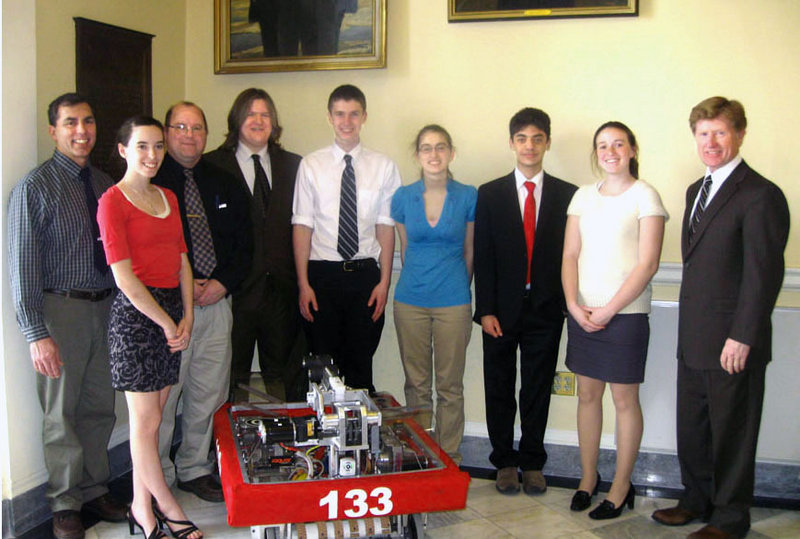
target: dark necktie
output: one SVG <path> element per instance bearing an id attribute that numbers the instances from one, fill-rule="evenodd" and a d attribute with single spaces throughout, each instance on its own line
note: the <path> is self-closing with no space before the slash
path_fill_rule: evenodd
<path id="1" fill-rule="evenodd" d="M 357 199 L 356 190 L 356 183 L 351 155 L 345 155 L 345 168 L 342 175 L 341 186 L 339 223 L 337 250 L 345 261 L 353 258 L 358 251 Z"/>
<path id="2" fill-rule="evenodd" d="M 690 242 L 705 211 L 708 198 L 712 182 L 711 174 L 704 179 L 701 189 L 697 205 L 691 218 L 688 234 L 688 238 Z"/>
<path id="3" fill-rule="evenodd" d="M 523 220 L 527 250 L 528 268 L 526 284 L 530 284 L 531 276 L 531 268 L 532 254 L 535 236 L 536 220 L 536 204 L 534 195 L 535 183 L 531 181 L 525 181 L 524 185 L 528 192 L 524 205 Z"/>
<path id="4" fill-rule="evenodd" d="M 192 169 L 184 169 L 184 174 L 186 178 L 184 191 L 186 211 L 192 245 L 194 268 L 199 275 L 206 278 L 210 277 L 217 264 L 211 235 L 207 217 Z"/>
<path id="5" fill-rule="evenodd" d="M 108 267 L 100 234 L 97 219 L 98 201 L 92 185 L 91 170 L 88 166 L 80 170 L 79 176 L 84 186 L 85 193 L 89 217 L 90 230 L 92 235 L 93 257 L 94 266 L 101 274 L 105 275 L 108 271 Z"/>
<path id="6" fill-rule="evenodd" d="M 265 217 L 268 207 L 271 190 L 266 173 L 262 165 L 258 154 L 252 154 L 251 159 L 252 157 L 254 163 L 255 177 L 253 192 L 254 197 L 261 203 L 262 209 L 262 218 Z"/>

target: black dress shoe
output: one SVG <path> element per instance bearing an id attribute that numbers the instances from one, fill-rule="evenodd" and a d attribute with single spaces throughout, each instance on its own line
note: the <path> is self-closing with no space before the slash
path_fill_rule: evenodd
<path id="1" fill-rule="evenodd" d="M 178 480 L 177 485 L 180 490 L 191 492 L 203 500 L 211 502 L 223 502 L 224 498 L 221 485 L 215 481 L 212 476 L 208 474 L 186 482 Z"/>
<path id="2" fill-rule="evenodd" d="M 571 511 L 585 511 L 591 504 L 592 497 L 598 493 L 598 490 L 601 479 L 599 472 L 598 471 L 595 486 L 591 494 L 589 492 L 581 490 L 577 490 L 573 496 L 570 507 Z"/>
<path id="3" fill-rule="evenodd" d="M 611 519 L 619 517 L 626 504 L 631 511 L 634 507 L 635 495 L 635 490 L 633 485 L 631 484 L 628 492 L 623 502 L 618 508 L 613 503 L 606 499 L 597 507 L 589 513 L 589 517 L 595 520 L 600 520 Z"/>

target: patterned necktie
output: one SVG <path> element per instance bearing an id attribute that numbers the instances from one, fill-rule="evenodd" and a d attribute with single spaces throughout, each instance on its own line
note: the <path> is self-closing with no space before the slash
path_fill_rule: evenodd
<path id="1" fill-rule="evenodd" d="M 527 251 L 528 267 L 526 283 L 529 285 L 531 280 L 531 268 L 532 254 L 534 242 L 536 225 L 536 204 L 534 195 L 535 183 L 531 181 L 525 181 L 524 185 L 528 192 L 525 202 L 523 216 L 523 220 L 526 243 Z"/>
<path id="2" fill-rule="evenodd" d="M 262 217 L 266 216 L 271 190 L 266 173 L 262 165 L 258 154 L 252 154 L 251 159 L 252 157 L 254 163 L 255 177 L 253 192 L 253 194 L 262 205 L 263 206 Z"/>
<path id="3" fill-rule="evenodd" d="M 211 235 L 206 213 L 200 195 L 199 190 L 191 169 L 184 169 L 184 174 L 186 178 L 184 191 L 186 211 L 192 245 L 194 267 L 199 277 L 209 278 L 214 270 L 217 264 Z"/>
<path id="4" fill-rule="evenodd" d="M 88 166 L 81 169 L 79 175 L 84 187 L 88 211 L 90 230 L 92 235 L 93 259 L 94 265 L 98 272 L 104 275 L 108 272 L 108 267 L 100 234 L 97 219 L 98 201 L 93 188 L 92 183 L 91 169 Z"/>
<path id="5" fill-rule="evenodd" d="M 345 261 L 353 258 L 358 251 L 357 204 L 356 183 L 351 155 L 345 155 L 345 168 L 342 175 L 341 186 L 340 205 L 339 224 L 337 250 Z"/>
<path id="6" fill-rule="evenodd" d="M 697 205 L 691 218 L 688 234 L 688 238 L 690 242 L 705 211 L 708 198 L 712 182 L 711 174 L 704 179 L 701 189 Z"/>

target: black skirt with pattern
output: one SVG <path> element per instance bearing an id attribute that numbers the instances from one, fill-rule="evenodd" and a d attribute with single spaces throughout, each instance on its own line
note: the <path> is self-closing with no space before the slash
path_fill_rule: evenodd
<path id="1" fill-rule="evenodd" d="M 109 355 L 113 388 L 121 391 L 144 392 L 157 391 L 178 382 L 181 354 L 170 352 L 163 329 L 137 309 L 121 291 L 116 295 L 111 307 L 108 335 Z M 183 309 L 179 287 L 171 289 L 148 287 L 155 300 L 176 323 L 182 318 Z"/>

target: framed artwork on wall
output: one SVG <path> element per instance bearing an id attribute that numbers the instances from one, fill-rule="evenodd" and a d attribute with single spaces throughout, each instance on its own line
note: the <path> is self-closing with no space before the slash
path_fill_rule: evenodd
<path id="1" fill-rule="evenodd" d="M 563 18 L 578 17 L 633 16 L 638 16 L 638 0 L 448 0 L 448 22 L 488 21 L 499 20 Z"/>
<path id="2" fill-rule="evenodd" d="M 287 71 L 383 68 L 386 62 L 386 0 L 215 0 L 215 74 Z"/>

